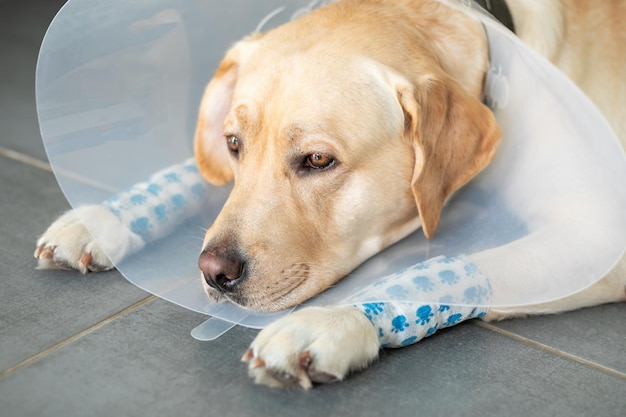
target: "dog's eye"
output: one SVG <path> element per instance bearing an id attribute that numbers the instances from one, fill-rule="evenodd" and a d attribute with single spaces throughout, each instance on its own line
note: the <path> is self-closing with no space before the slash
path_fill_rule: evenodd
<path id="1" fill-rule="evenodd" d="M 312 169 L 326 169 L 331 167 L 335 162 L 334 158 L 328 154 L 318 153 L 314 153 L 310 155 L 305 159 L 305 167 Z"/>
<path id="2" fill-rule="evenodd" d="M 226 140 L 229 151 L 235 154 L 239 152 L 240 144 L 239 140 L 236 136 L 232 135 L 228 135 L 230 136 L 226 136 Z"/>

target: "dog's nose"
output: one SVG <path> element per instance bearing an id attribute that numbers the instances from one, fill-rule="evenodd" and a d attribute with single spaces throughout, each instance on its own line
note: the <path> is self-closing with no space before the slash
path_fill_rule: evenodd
<path id="1" fill-rule="evenodd" d="M 219 248 L 205 249 L 200 255 L 198 265 L 203 275 L 205 280 L 210 287 L 224 291 L 232 291 L 241 278 L 245 263 L 237 256 Z"/>

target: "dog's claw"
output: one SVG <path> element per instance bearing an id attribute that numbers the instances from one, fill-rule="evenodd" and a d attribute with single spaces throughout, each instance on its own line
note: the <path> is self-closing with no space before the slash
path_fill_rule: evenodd
<path id="1" fill-rule="evenodd" d="M 301 367 L 305 369 L 309 369 L 313 361 L 313 359 L 310 352 L 309 351 L 305 351 L 299 355 L 299 362 Z"/>
<path id="2" fill-rule="evenodd" d="M 254 378 L 256 383 L 268 385 L 272 387 L 292 388 L 298 386 L 304 389 L 308 389 L 312 387 L 312 380 L 307 376 L 306 371 L 312 362 L 312 358 L 309 352 L 305 352 L 301 354 L 300 367 L 295 374 L 286 370 L 275 367 L 271 367 L 267 365 L 264 359 L 256 355 L 253 349 L 249 348 L 242 356 L 241 361 L 247 363 L 250 376 Z"/>
<path id="3" fill-rule="evenodd" d="M 256 358 L 249 364 L 250 369 L 255 369 L 265 367 L 265 362 L 260 358 Z"/>
<path id="4" fill-rule="evenodd" d="M 42 244 L 38 246 L 34 254 L 35 258 L 41 259 L 52 260 L 54 255 L 54 251 L 56 247 L 48 247 Z"/>
<path id="5" fill-rule="evenodd" d="M 312 388 L 313 383 L 332 383 L 341 379 L 329 373 L 316 370 L 313 365 L 314 359 L 309 351 L 305 351 L 299 355 L 298 365 L 289 371 L 278 368 L 267 367 L 265 361 L 259 357 L 255 357 L 253 352 L 250 348 L 244 355 L 242 359 L 245 358 L 244 362 L 248 362 L 249 374 L 254 378 L 256 383 L 265 384 L 273 387 L 292 388 L 299 387 L 306 390 Z"/>
<path id="6" fill-rule="evenodd" d="M 254 358 L 254 354 L 251 348 L 249 348 L 244 354 L 241 359 L 242 362 L 249 362 L 250 360 Z"/>
<path id="7" fill-rule="evenodd" d="M 295 388 L 299 387 L 305 389 L 309 389 L 313 386 L 311 378 L 308 375 L 304 367 L 297 367 L 288 371 L 280 368 L 267 366 L 266 361 L 257 356 L 255 357 L 253 351 L 250 349 L 244 354 L 245 362 L 248 362 L 248 368 L 250 376 L 255 379 L 255 383 L 267 385 L 271 387 L 290 388 Z"/>
<path id="8" fill-rule="evenodd" d="M 84 274 L 90 271 L 94 271 L 95 272 L 110 269 L 109 267 L 96 264 L 92 254 L 88 252 L 83 253 L 79 260 L 76 264 L 72 264 L 67 260 L 60 256 L 57 257 L 56 246 L 47 246 L 44 244 L 38 246 L 34 254 L 34 257 L 39 260 L 38 269 L 59 269 L 68 270 L 75 269 Z"/>
<path id="9" fill-rule="evenodd" d="M 83 253 L 79 261 L 80 265 L 86 268 L 92 263 L 93 257 L 91 253 Z"/>

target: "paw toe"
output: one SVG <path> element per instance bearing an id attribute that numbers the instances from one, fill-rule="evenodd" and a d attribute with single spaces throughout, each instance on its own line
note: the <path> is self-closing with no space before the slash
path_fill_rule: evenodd
<path id="1" fill-rule="evenodd" d="M 37 269 L 61 269 L 68 270 L 75 269 L 84 274 L 88 272 L 97 272 L 111 269 L 113 266 L 105 255 L 95 255 L 90 251 L 82 251 L 78 248 L 72 248 L 68 245 L 69 250 L 63 251 L 56 245 L 45 242 L 38 245 L 35 251 L 34 256 L 38 261 Z"/>
<path id="2" fill-rule="evenodd" d="M 303 366 L 292 366 L 288 360 L 282 361 L 281 363 L 269 364 L 260 356 L 255 356 L 251 348 L 242 356 L 242 361 L 247 362 L 248 366 L 249 375 L 254 379 L 255 383 L 277 388 L 299 388 L 308 389 L 312 387 L 312 382 Z"/>
<path id="3" fill-rule="evenodd" d="M 315 362 L 312 354 L 308 351 L 304 351 L 304 352 L 300 354 L 299 359 L 300 366 L 305 370 L 310 380 L 317 383 L 330 383 L 338 381 L 342 378 L 338 375 L 335 375 L 330 372 L 324 370 L 318 369 Z"/>
<path id="4" fill-rule="evenodd" d="M 52 260 L 54 256 L 54 252 L 56 248 L 57 247 L 51 246 L 47 246 L 44 244 L 40 244 L 37 248 L 34 255 L 36 259 L 45 260 Z"/>

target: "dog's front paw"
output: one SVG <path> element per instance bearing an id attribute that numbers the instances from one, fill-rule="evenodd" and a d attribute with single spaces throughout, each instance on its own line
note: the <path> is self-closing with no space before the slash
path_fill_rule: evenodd
<path id="1" fill-rule="evenodd" d="M 54 222 L 38 240 L 34 256 L 38 259 L 38 268 L 43 269 L 59 268 L 66 269 L 75 269 L 82 272 L 107 270 L 113 268 L 115 263 L 128 254 L 140 249 L 144 244 L 141 238 L 129 231 L 109 209 L 103 206 L 95 205 L 81 207 L 67 212 Z M 85 225 L 89 223 L 89 231 Z"/>
<path id="2" fill-rule="evenodd" d="M 363 313 L 350 306 L 344 307 L 309 307 L 295 312 L 274 322 L 261 331 L 242 358 L 243 362 L 248 362 L 250 376 L 255 379 L 256 383 L 268 385 L 272 387 L 301 387 L 305 389 L 311 388 L 313 383 L 325 383 L 342 380 L 349 372 L 366 368 L 378 356 L 379 342 L 375 329 Z"/>

